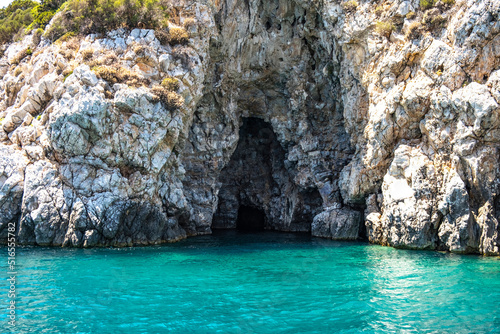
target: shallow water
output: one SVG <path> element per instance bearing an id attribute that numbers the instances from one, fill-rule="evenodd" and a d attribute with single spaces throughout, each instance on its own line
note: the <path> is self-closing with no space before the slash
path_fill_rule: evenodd
<path id="1" fill-rule="evenodd" d="M 192 238 L 173 244 L 139 248 L 101 249 L 17 248 L 18 275 L 17 324 L 16 333 L 214 333 L 386 333 L 500 333 L 500 259 L 420 251 L 408 251 L 360 243 L 328 241 L 299 234 L 272 233 L 248 234 L 227 232 Z M 0 308 L 7 310 L 7 280 L 2 279 L 0 287 Z M 0 277 L 5 278 L 7 270 L 6 248 L 0 248 Z M 6 316 L 0 327 L 7 331 Z"/>

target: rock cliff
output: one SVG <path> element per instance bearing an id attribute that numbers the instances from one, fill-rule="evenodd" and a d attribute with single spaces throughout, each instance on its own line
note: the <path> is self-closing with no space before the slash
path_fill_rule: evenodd
<path id="1" fill-rule="evenodd" d="M 29 34 L 21 41 L 5 45 L 0 64 L 0 207 L 0 239 L 6 241 L 8 224 L 15 221 L 19 244 L 85 247 L 154 244 L 255 222 L 259 227 L 284 231 L 310 231 L 313 235 L 336 239 L 367 238 L 370 242 L 398 247 L 500 255 L 500 19 L 500 2 L 494 0 L 438 1 L 425 10 L 419 0 L 362 1 L 248 0 L 171 0 L 179 27 L 188 21 L 189 44 L 169 45 L 152 29 L 118 29 L 105 34 L 61 39 L 55 42 Z M 158 88 L 165 77 L 177 80 L 178 105 Z"/>

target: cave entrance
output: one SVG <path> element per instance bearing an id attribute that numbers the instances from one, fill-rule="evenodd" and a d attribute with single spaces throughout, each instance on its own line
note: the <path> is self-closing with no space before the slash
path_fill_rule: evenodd
<path id="1" fill-rule="evenodd" d="M 260 209 L 249 206 L 243 205 L 239 207 L 236 225 L 236 229 L 240 231 L 260 231 L 264 230 L 266 217 L 264 211 Z"/>
<path id="2" fill-rule="evenodd" d="M 221 172 L 219 180 L 221 186 L 218 198 L 218 207 L 213 217 L 212 229 L 262 230 L 271 228 L 273 219 L 276 215 L 272 210 L 272 204 L 273 196 L 280 193 L 276 181 L 276 170 L 280 168 L 279 163 L 283 164 L 284 153 L 270 124 L 259 118 L 243 118 L 239 131 L 239 140 L 236 148 L 227 164 Z"/>
<path id="3" fill-rule="evenodd" d="M 286 153 L 277 138 L 270 123 L 260 118 L 249 117 L 243 118 L 239 131 L 239 140 L 237 146 L 230 159 L 219 175 L 219 184 L 218 205 L 212 220 L 211 229 L 234 229 L 251 231 L 268 230 L 303 232 L 310 232 L 312 219 L 322 204 L 321 197 L 317 189 L 309 190 L 299 189 L 293 180 L 293 167 L 289 161 L 286 166 Z"/>

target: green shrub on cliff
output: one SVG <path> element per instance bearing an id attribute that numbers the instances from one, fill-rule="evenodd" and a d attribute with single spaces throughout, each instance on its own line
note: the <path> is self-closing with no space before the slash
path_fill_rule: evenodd
<path id="1" fill-rule="evenodd" d="M 189 34 L 185 27 L 180 27 L 170 23 L 168 30 L 164 29 L 159 29 L 155 31 L 155 37 L 159 40 L 162 45 L 166 45 L 168 44 L 173 45 L 177 45 L 179 44 L 184 45 L 188 43 L 189 39 Z"/>
<path id="2" fill-rule="evenodd" d="M 38 28 L 44 28 L 50 21 L 61 6 L 66 0 L 42 0 L 40 4 L 34 7 L 31 12 L 33 17 L 33 21 L 30 25 L 29 29 Z"/>
<path id="3" fill-rule="evenodd" d="M 136 73 L 125 68 L 114 66 L 97 66 L 92 69 L 96 75 L 98 77 L 109 82 L 111 84 L 119 83 L 123 83 L 134 87 L 138 87 L 149 83 L 147 80 L 140 76 Z"/>
<path id="4" fill-rule="evenodd" d="M 421 23 L 417 21 L 418 22 L 413 22 L 408 26 L 407 31 L 405 35 L 406 39 L 411 40 L 415 39 L 420 37 L 422 33 L 422 25 Z"/>
<path id="5" fill-rule="evenodd" d="M 28 31 L 41 28 L 42 30 L 48 24 L 54 15 L 64 2 L 66 0 L 43 0 L 39 3 L 31 0 L 15 0 L 5 8 L 0 9 L 0 43 L 7 43 L 19 39 Z"/>
<path id="6" fill-rule="evenodd" d="M 187 43 L 189 38 L 189 35 L 185 28 L 181 27 L 171 27 L 169 28 L 169 32 L 170 38 L 169 43 L 173 45 L 181 44 L 183 45 Z"/>
<path id="7" fill-rule="evenodd" d="M 98 33 L 104 33 L 111 30 L 123 27 L 130 28 L 138 28 L 136 27 L 155 29 L 166 26 L 168 17 L 168 5 L 167 0 L 69 0 L 61 7 L 59 12 L 54 18 L 54 23 L 46 34 L 50 38 L 54 40 L 68 32 L 71 31 L 83 34 Z"/>
<path id="8" fill-rule="evenodd" d="M 161 85 L 162 86 L 168 90 L 171 91 L 175 92 L 178 90 L 179 90 L 180 85 L 178 79 L 171 77 L 167 77 L 162 80 Z"/>
<path id="9" fill-rule="evenodd" d="M 3 44 L 22 37 L 26 28 L 33 22 L 32 10 L 37 4 L 36 2 L 29 0 L 15 0 L 5 8 L 0 9 L 0 43 Z"/>
<path id="10" fill-rule="evenodd" d="M 169 44 L 183 44 L 187 43 L 189 36 L 186 30 L 181 27 L 174 27 L 168 30 L 168 20 L 170 16 L 169 0 L 43 0 L 39 3 L 31 0 L 16 0 L 7 7 L 0 10 L 0 44 L 7 43 L 21 38 L 26 32 L 36 29 L 43 29 L 51 22 L 50 27 L 45 31 L 44 36 L 54 41 L 69 33 L 73 35 L 80 34 L 103 33 L 120 28 L 146 28 L 166 31 Z"/>
<path id="11" fill-rule="evenodd" d="M 420 7 L 425 10 L 426 9 L 432 8 L 435 4 L 435 0 L 420 0 Z"/>
<path id="12" fill-rule="evenodd" d="M 412 11 L 408 12 L 406 15 L 406 19 L 411 20 L 415 18 L 416 17 L 416 13 Z"/>
<path id="13" fill-rule="evenodd" d="M 388 38 L 389 38 L 391 34 L 395 29 L 395 25 L 389 22 L 382 22 L 380 21 L 376 23 L 375 29 L 377 33 Z"/>
<path id="14" fill-rule="evenodd" d="M 447 18 L 443 16 L 438 14 L 434 14 L 429 11 L 425 13 L 423 19 L 422 23 L 426 26 L 427 30 L 432 31 L 437 29 L 442 28 L 446 25 L 447 21 Z"/>

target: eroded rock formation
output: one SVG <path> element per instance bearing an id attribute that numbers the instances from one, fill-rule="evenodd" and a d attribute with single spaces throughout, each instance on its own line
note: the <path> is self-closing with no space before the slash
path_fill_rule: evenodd
<path id="1" fill-rule="evenodd" d="M 177 240 L 186 236 L 210 233 L 213 228 L 236 228 L 239 222 L 282 231 L 310 231 L 313 235 L 337 239 L 355 239 L 365 234 L 370 242 L 399 247 L 499 255 L 500 231 L 499 176 L 500 106 L 500 3 L 494 0 L 458 1 L 453 5 L 440 3 L 428 10 L 419 9 L 419 1 L 361 2 L 355 7 L 332 1 L 276 0 L 222 1 L 180 0 L 171 2 L 178 9 L 180 25 L 188 16 L 197 22 L 191 26 L 189 46 L 162 45 L 151 29 L 115 30 L 104 36 L 90 35 L 81 40 L 53 43 L 31 40 L 31 36 L 9 46 L 0 62 L 1 110 L 0 149 L 0 236 L 5 241 L 8 222 L 17 222 L 18 243 L 77 247 L 146 244 Z M 178 78 L 184 105 L 175 109 L 160 101 L 151 88 L 167 76 Z M 144 85 L 115 83 L 97 76 L 88 60 L 103 64 L 112 63 L 143 81 Z M 29 46 L 35 52 L 19 61 L 18 54 Z M 255 215 L 255 220 L 241 220 L 242 215 Z"/>
<path id="2" fill-rule="evenodd" d="M 239 131 L 239 143 L 231 158 L 219 175 L 220 181 L 217 210 L 212 221 L 212 228 L 237 228 L 238 217 L 242 214 L 239 210 L 241 206 L 259 209 L 264 212 L 265 220 L 264 228 L 285 231 L 299 231 L 306 232 L 311 230 L 311 222 L 315 215 L 321 211 L 322 203 L 321 195 L 315 188 L 302 190 L 294 182 L 292 176 L 285 165 L 286 160 L 285 152 L 278 141 L 270 124 L 265 122 L 258 118 L 244 118 Z M 253 214 L 247 210 L 248 214 Z"/>

